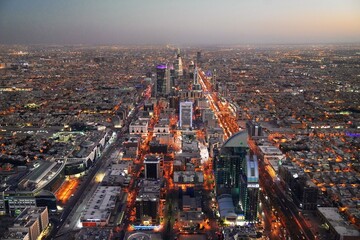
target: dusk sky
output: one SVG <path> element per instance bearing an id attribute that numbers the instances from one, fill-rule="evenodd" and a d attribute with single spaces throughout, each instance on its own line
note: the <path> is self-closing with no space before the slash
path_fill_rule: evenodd
<path id="1" fill-rule="evenodd" d="M 10 44 L 15 43 L 36 44 L 40 43 L 53 44 L 190 44 L 236 44 L 297 43 L 319 43 L 360 42 L 360 0 L 205 0 L 72 0 L 0 0 L 0 43 Z"/>

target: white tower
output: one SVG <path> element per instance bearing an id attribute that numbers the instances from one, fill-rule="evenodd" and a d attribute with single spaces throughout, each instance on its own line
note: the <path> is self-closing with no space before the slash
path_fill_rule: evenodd
<path id="1" fill-rule="evenodd" d="M 193 109 L 193 103 L 188 101 L 186 102 L 180 102 L 180 109 L 179 124 L 180 128 L 192 128 Z"/>

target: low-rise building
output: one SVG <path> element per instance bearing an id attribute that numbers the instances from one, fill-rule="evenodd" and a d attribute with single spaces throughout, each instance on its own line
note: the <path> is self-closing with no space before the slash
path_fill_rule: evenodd
<path id="1" fill-rule="evenodd" d="M 345 220 L 344 219 L 340 214 L 337 208 L 331 207 L 319 207 L 318 210 L 318 214 L 324 223 L 326 224 L 330 231 L 332 236 L 330 240 L 356 240 L 360 238 L 360 232 L 355 227 Z"/>
<path id="2" fill-rule="evenodd" d="M 129 129 L 129 133 L 132 134 L 147 135 L 148 131 L 148 121 L 143 121 L 137 120 L 131 123 L 130 124 Z"/>
<path id="3" fill-rule="evenodd" d="M 36 240 L 43 230 L 48 226 L 49 222 L 48 209 L 45 207 L 31 207 L 24 209 L 20 214 L 15 220 L 14 224 L 9 228 L 10 235 L 23 237 L 22 239 Z"/>
<path id="4" fill-rule="evenodd" d="M 199 185 L 203 184 L 204 180 L 203 172 L 189 171 L 175 171 L 174 174 L 174 183 L 177 184 L 188 184 Z"/>
<path id="5" fill-rule="evenodd" d="M 118 197 L 121 191 L 121 187 L 115 186 L 99 186 L 96 190 L 91 198 L 86 205 L 85 209 L 82 213 L 80 219 L 82 226 L 87 227 L 91 227 L 104 226 L 108 225 L 110 218 L 111 214 L 114 210 Z"/>

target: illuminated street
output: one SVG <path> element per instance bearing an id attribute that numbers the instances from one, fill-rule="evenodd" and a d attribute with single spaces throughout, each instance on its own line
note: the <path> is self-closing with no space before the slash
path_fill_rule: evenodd
<path id="1" fill-rule="evenodd" d="M 249 239 L 273 240 L 356 239 L 360 238 L 358 214 L 359 184 L 359 102 L 358 65 L 360 57 L 358 46 L 344 44 L 324 45 L 214 46 L 180 47 L 169 43 L 164 45 L 125 46 L 51 45 L 0 45 L 0 103 L 0 186 L 0 239 L 73 239 L 86 240 L 105 239 L 124 240 L 147 239 L 211 239 L 216 240 Z"/>
<path id="2" fill-rule="evenodd" d="M 129 194 L 128 195 L 126 205 L 126 210 L 123 225 L 123 229 L 126 229 L 126 231 L 133 231 L 132 224 L 136 220 L 135 213 L 135 204 L 136 198 L 138 194 L 139 188 L 137 185 L 138 179 L 139 181 L 139 176 L 144 167 L 144 160 L 145 156 L 149 153 L 149 143 L 152 139 L 153 135 L 153 130 L 154 126 L 158 121 L 158 115 L 160 111 L 159 107 L 157 105 L 155 108 L 154 114 L 150 122 L 149 127 L 149 131 L 147 135 L 143 137 L 140 147 L 140 153 L 137 157 L 135 161 L 135 169 L 132 174 L 133 175 L 129 185 L 125 191 Z"/>
<path id="3" fill-rule="evenodd" d="M 230 107 L 230 105 L 226 100 L 220 101 L 218 97 L 217 93 L 212 91 L 212 87 L 207 78 L 201 70 L 199 68 L 198 72 L 200 83 L 202 87 L 205 94 L 204 94 L 208 101 L 209 101 L 211 109 L 213 110 L 221 128 L 223 129 L 225 137 L 225 140 L 235 133 L 239 131 L 240 129 L 236 121 L 236 117 Z"/>

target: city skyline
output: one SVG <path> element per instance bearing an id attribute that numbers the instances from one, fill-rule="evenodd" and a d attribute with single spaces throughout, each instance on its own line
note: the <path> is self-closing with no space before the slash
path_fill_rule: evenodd
<path id="1" fill-rule="evenodd" d="M 138 0 L 0 0 L 0 239 L 45 239 L 115 239 L 214 240 L 255 239 L 265 240 L 360 239 L 360 73 L 360 0 Z"/>
<path id="2" fill-rule="evenodd" d="M 145 1 L 141 0 L 133 1 L 45 1 L 41 0 L 29 1 L 18 0 L 10 1 L 5 0 L 0 3 L 0 43 L 5 44 L 159 44 L 182 44 L 187 45 L 210 44 L 291 44 L 324 43 L 360 43 L 360 3 L 354 0 L 336 1 L 283 1 L 279 0 L 263 1 L 214 1 Z"/>
<path id="3" fill-rule="evenodd" d="M 249 47 L 245 48 L 230 47 L 188 48 L 181 50 L 167 46 L 91 47 L 82 46 L 0 45 L 0 107 L 0 203 L 0 239 L 37 239 L 90 239 L 95 235 L 100 239 L 133 239 L 137 237 L 164 239 L 186 239 L 189 233 L 196 235 L 196 239 L 232 239 L 233 235 L 270 240 L 352 238 L 359 238 L 359 158 L 360 140 L 357 136 L 360 128 L 358 69 L 360 54 L 358 45 Z M 23 224 L 27 225 L 19 229 L 19 220 Z"/>

